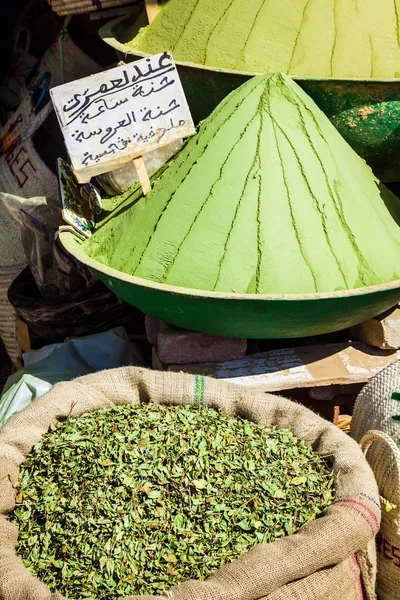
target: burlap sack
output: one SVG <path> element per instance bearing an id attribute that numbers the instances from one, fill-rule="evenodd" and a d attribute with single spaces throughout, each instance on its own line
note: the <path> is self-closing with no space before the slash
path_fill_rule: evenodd
<path id="1" fill-rule="evenodd" d="M 35 196 L 45 196 L 51 198 L 58 198 L 59 194 L 56 172 L 56 160 L 59 153 L 58 148 L 64 144 L 57 120 L 49 118 L 54 109 L 50 100 L 44 105 L 40 103 L 40 110 L 36 111 L 30 89 L 26 89 L 26 96 L 16 112 L 10 118 L 0 133 L 2 143 L 0 158 L 0 191 L 27 198 Z M 101 67 L 78 47 L 71 38 L 66 27 L 59 34 L 54 42 L 49 46 L 41 60 L 35 75 L 31 77 L 29 85 L 32 89 L 41 84 L 45 90 L 100 71 Z M 33 135 L 40 132 L 47 133 L 46 141 L 53 147 L 37 149 Z M 47 164 L 43 154 L 51 156 L 51 167 Z M 40 82 L 44 80 L 48 79 L 46 84 Z"/>
<path id="2" fill-rule="evenodd" d="M 384 432 L 390 436 L 396 443 L 400 435 L 400 421 L 393 420 L 392 416 L 400 413 L 400 401 L 392 398 L 392 392 L 400 392 L 400 361 L 396 361 L 381 371 L 370 380 L 363 388 L 358 396 L 354 407 L 351 428 L 351 436 L 359 442 L 366 433 L 370 430 L 379 430 Z"/>
<path id="3" fill-rule="evenodd" d="M 99 64 L 79 48 L 79 47 L 72 39 L 68 31 L 68 23 L 66 23 L 63 29 L 46 51 L 41 60 L 38 72 L 37 77 L 46 72 L 51 73 L 51 88 L 98 72 L 102 70 Z"/>
<path id="4" fill-rule="evenodd" d="M 400 414 L 400 402 L 392 397 L 393 392 L 400 392 L 400 361 L 396 361 L 381 371 L 362 389 L 357 398 L 353 413 L 351 428 L 351 434 L 353 438 L 360 442 L 377 481 L 383 507 L 381 529 L 377 545 L 378 572 L 377 577 L 377 590 L 381 600 L 397 600 L 400 596 L 400 451 L 399 447 L 400 429 L 400 422 L 392 418 L 395 414 Z"/>
<path id="5" fill-rule="evenodd" d="M 167 595 L 175 600 L 356 600 L 375 598 L 374 586 L 375 580 L 371 542 L 379 530 L 380 514 L 378 491 L 372 473 L 357 444 L 334 426 L 303 407 L 280 397 L 256 392 L 201 376 L 175 373 L 164 373 L 138 368 L 122 368 L 80 378 L 68 383 L 56 384 L 50 392 L 10 419 L 0 433 L 0 598 L 10 600 L 62 600 L 61 594 L 51 594 L 44 585 L 27 571 L 14 551 L 19 530 L 6 519 L 14 508 L 19 466 L 53 421 L 103 407 L 129 403 L 136 404 L 149 401 L 160 404 L 201 404 L 230 411 L 265 426 L 291 427 L 292 431 L 324 455 L 332 455 L 336 477 L 336 500 L 320 518 L 308 524 L 295 534 L 269 544 L 260 544 L 242 557 L 217 571 L 205 581 L 188 581 L 171 589 Z"/>
<path id="6" fill-rule="evenodd" d="M 58 197 L 58 183 L 56 177 L 45 164 L 35 148 L 32 136 L 44 123 L 53 109 L 50 101 L 37 113 L 32 112 L 32 100 L 29 92 L 18 109 L 5 125 L 0 134 L 3 145 L 0 157 L 0 191 L 27 198 L 37 196 Z"/>
<path id="7" fill-rule="evenodd" d="M 2 242 L 0 246 L 0 337 L 12 362 L 16 364 L 18 353 L 18 346 L 16 336 L 16 318 L 14 310 L 8 300 L 8 289 L 11 283 L 23 269 L 26 263 L 26 260 L 20 237 L 20 229 L 18 225 L 14 220 L 0 198 L 0 234 Z"/>
<path id="8" fill-rule="evenodd" d="M 379 489 L 383 506 L 381 528 L 377 541 L 378 558 L 377 591 L 381 600 L 397 600 L 400 596 L 400 451 L 396 443 L 385 433 L 378 431 L 370 431 L 361 439 L 361 446 L 367 457 L 369 463 L 373 470 Z"/>
<path id="9" fill-rule="evenodd" d="M 36 151 L 32 139 L 32 135 L 44 122 L 52 109 L 51 103 L 46 104 L 37 114 L 32 113 L 32 97 L 28 94 L 16 113 L 7 122 L 0 134 L 2 146 L 0 156 L 0 192 L 8 192 L 20 196 L 28 197 L 42 191 L 55 198 L 58 193 L 58 186 L 56 177 L 45 165 Z M 10 358 L 15 365 L 18 354 L 15 329 L 15 313 L 7 298 L 8 289 L 14 279 L 26 265 L 26 260 L 20 236 L 20 227 L 13 219 L 2 199 L 0 199 L 0 232 L 2 243 L 0 250 L 0 336 L 5 345 Z"/>
<path id="10" fill-rule="evenodd" d="M 104 9 L 109 9 L 109 8 L 126 6 L 136 2 L 139 0 L 101 0 L 101 2 L 98 0 L 48 0 L 51 7 L 58 15 L 79 14 Z"/>

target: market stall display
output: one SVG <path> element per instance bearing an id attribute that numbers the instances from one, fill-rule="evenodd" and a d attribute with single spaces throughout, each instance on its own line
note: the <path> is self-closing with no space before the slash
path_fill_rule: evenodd
<path id="1" fill-rule="evenodd" d="M 234 294 L 300 294 L 347 290 L 381 284 L 400 278 L 400 200 L 374 178 L 371 171 L 340 136 L 317 107 L 292 80 L 279 73 L 253 79 L 234 92 L 202 123 L 196 136 L 192 137 L 155 181 L 152 191 L 145 197 L 140 197 L 140 190 L 129 195 L 120 210 L 121 218 L 111 216 L 85 244 L 89 256 L 123 273 L 167 285 Z M 379 242 L 381 252 L 374 251 Z"/>
<path id="2" fill-rule="evenodd" d="M 378 430 L 383 432 L 392 438 L 395 443 L 399 443 L 400 433 L 400 420 L 392 418 L 400 413 L 400 405 L 398 393 L 400 390 L 400 361 L 397 361 L 381 370 L 361 391 L 355 404 L 352 425 L 352 437 L 360 442 L 364 435 L 370 430 Z"/>
<path id="3" fill-rule="evenodd" d="M 41 190 L 54 198 L 58 196 L 57 182 L 55 176 L 46 166 L 37 152 L 32 139 L 32 134 L 45 122 L 51 110 L 51 105 L 42 101 L 48 88 L 49 80 L 46 76 L 39 79 L 32 89 L 25 97 L 19 108 L 7 122 L 1 132 L 0 143 L 0 189 L 11 193 L 33 196 Z M 1 309 L 0 334 L 11 360 L 15 364 L 18 353 L 15 328 L 15 315 L 12 307 L 8 301 L 7 295 L 9 286 L 27 264 L 27 260 L 22 243 L 20 228 L 9 211 L 5 203 L 1 198 L 0 203 L 0 230 L 6 234 L 2 246 L 0 265 L 0 303 Z"/>
<path id="4" fill-rule="evenodd" d="M 0 394 L 0 598 L 7 600 L 125 599 L 230 600 L 398 600 L 400 584 L 400 195 L 396 181 L 400 181 L 400 1 L 302 0 L 29 0 L 21 12 L 22 0 L 14 0 L 14 30 L 6 32 L 14 62 L 0 87 L 0 338 L 1 389 Z M 5 361 L 3 342 L 14 364 Z"/>
<path id="5" fill-rule="evenodd" d="M 202 406 L 238 415 L 264 427 L 290 428 L 294 436 L 300 438 L 322 456 L 330 456 L 335 477 L 335 500 L 319 518 L 307 524 L 299 531 L 270 543 L 261 543 L 240 558 L 214 572 L 208 579 L 187 581 L 171 589 L 174 598 L 214 598 L 216 593 L 223 600 L 256 599 L 266 597 L 277 600 L 293 595 L 309 600 L 316 600 L 329 593 L 331 600 L 357 600 L 374 598 L 374 552 L 373 539 L 379 527 L 380 516 L 376 484 L 357 444 L 337 428 L 301 406 L 279 397 L 258 394 L 202 377 L 179 374 L 153 372 L 143 369 L 125 368 L 87 376 L 68 383 L 57 384 L 52 390 L 9 421 L 0 432 L 0 466 L 3 473 L 9 475 L 0 480 L 0 511 L 8 517 L 14 509 L 18 486 L 19 467 L 55 420 L 69 419 L 101 408 L 126 405 L 197 405 L 200 412 Z M 9 589 L 9 600 L 23 600 L 28 589 L 38 600 L 51 597 L 48 589 L 28 572 L 13 552 L 19 529 L 8 520 L 2 519 L 6 543 L 0 551 L 0 594 Z M 152 465 L 148 457 L 142 464 L 144 469 Z M 210 438 L 203 438 L 205 443 L 212 443 Z M 110 573 L 109 580 L 119 575 Z M 122 530 L 121 540 L 126 538 Z M 144 442 L 140 447 L 146 450 Z"/>
<path id="6" fill-rule="evenodd" d="M 103 332 L 113 327 L 132 325 L 140 319 L 142 315 L 140 311 L 122 301 L 110 290 L 97 280 L 91 281 L 89 287 L 75 288 L 68 294 L 50 302 L 43 298 L 29 269 L 25 268 L 12 282 L 8 290 L 8 299 L 16 314 L 29 328 L 29 333 L 34 344 L 32 347 L 64 341 L 66 337 L 78 337 Z M 72 271 L 71 280 L 84 281 L 82 277 Z M 70 258 L 67 265 L 72 270 L 73 264 Z"/>
<path id="7" fill-rule="evenodd" d="M 87 269 L 76 267 L 73 273 L 71 268 L 69 274 L 64 261 L 60 260 L 56 247 L 55 240 L 58 228 L 63 223 L 59 198 L 34 197 L 29 199 L 0 192 L 0 200 L 9 211 L 19 225 L 21 240 L 28 266 L 42 297 L 48 301 L 56 301 L 61 297 L 66 297 L 77 288 L 81 289 L 95 283 L 96 279 Z"/>
<path id="8" fill-rule="evenodd" d="M 0 191 L 28 198 L 36 196 L 58 197 L 58 186 L 56 176 L 47 166 L 38 152 L 34 142 L 33 136 L 44 124 L 52 111 L 51 103 L 46 100 L 46 95 L 49 88 L 51 79 L 49 74 L 44 73 L 35 83 L 31 90 L 27 92 L 24 100 L 2 129 L 0 136 L 1 147 L 0 162 Z"/>

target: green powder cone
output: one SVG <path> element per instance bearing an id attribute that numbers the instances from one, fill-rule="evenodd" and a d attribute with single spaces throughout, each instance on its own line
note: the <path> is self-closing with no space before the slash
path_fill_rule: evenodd
<path id="1" fill-rule="evenodd" d="M 281 73 L 252 78 L 222 102 L 157 178 L 151 192 L 144 198 L 139 189 L 129 194 L 115 213 L 105 221 L 85 244 L 88 254 L 99 261 L 123 272 L 161 283 L 190 288 L 231 293 L 283 294 L 320 292 L 351 289 L 400 279 L 400 201 L 375 178 L 366 163 L 356 155 L 324 115 L 294 81 Z"/>
<path id="2" fill-rule="evenodd" d="M 129 44 L 133 49 L 152 54 L 171 49 L 176 60 L 256 73 L 280 71 L 297 76 L 347 78 L 374 78 L 383 79 L 400 77 L 400 30 L 399 26 L 400 0 L 293 0 L 171 0 L 163 3 L 163 8 L 151 25 L 143 29 Z"/>

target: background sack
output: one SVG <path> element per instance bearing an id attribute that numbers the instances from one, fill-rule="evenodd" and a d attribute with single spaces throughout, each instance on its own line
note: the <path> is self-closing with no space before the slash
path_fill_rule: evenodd
<path id="1" fill-rule="evenodd" d="M 379 430 L 384 432 L 390 436 L 396 443 L 400 435 L 400 422 L 393 419 L 392 416 L 400 413 L 400 402 L 392 398 L 392 392 L 400 392 L 400 361 L 396 361 L 381 371 L 368 382 L 363 388 L 357 397 L 353 412 L 353 416 L 351 426 L 351 434 L 353 438 L 360 442 L 363 436 L 370 430 Z"/>
<path id="2" fill-rule="evenodd" d="M 371 466 L 378 484 L 382 505 L 382 516 L 381 529 L 377 541 L 377 563 L 378 567 L 377 580 L 377 590 L 380 600 L 398 600 L 400 593 L 400 451 L 397 445 L 387 434 L 379 431 L 370 431 L 362 438 L 361 445 Z"/>
<path id="3" fill-rule="evenodd" d="M 302 406 L 276 396 L 258 393 L 208 378 L 185 374 L 151 371 L 146 369 L 129 367 L 89 375 L 67 383 L 59 383 L 47 394 L 10 419 L 0 432 L 0 596 L 12 600 L 49 600 L 63 597 L 50 593 L 42 583 L 28 572 L 13 552 L 19 529 L 6 519 L 15 506 L 16 489 L 12 486 L 18 479 L 19 466 L 53 421 L 108 406 L 152 401 L 157 404 L 202 404 L 234 413 L 264 426 L 290 427 L 295 435 L 301 437 L 323 455 L 332 455 L 333 467 L 336 477 L 336 500 L 321 517 L 309 523 L 298 532 L 269 544 L 260 544 L 245 555 L 220 569 L 204 581 L 188 581 L 173 588 L 168 595 L 175 600 L 303 600 L 372 600 L 375 596 L 374 552 L 371 543 L 379 529 L 380 519 L 379 497 L 374 477 L 357 444 L 336 427 Z"/>
<path id="4" fill-rule="evenodd" d="M 48 47 L 36 69 L 29 77 L 30 90 L 17 110 L 8 121 L 1 132 L 0 163 L 0 191 L 24 197 L 44 196 L 57 199 L 59 195 L 56 173 L 56 160 L 58 156 L 66 158 L 66 154 L 62 133 L 53 111 L 53 107 L 47 91 L 51 88 L 100 71 L 101 66 L 81 50 L 71 37 L 66 27 L 59 34 L 53 43 Z M 43 94 L 33 95 L 43 90 Z"/>
<path id="5" fill-rule="evenodd" d="M 25 98 L 17 112 L 10 118 L 1 132 L 0 147 L 0 190 L 7 190 L 21 194 L 29 194 L 29 190 L 39 189 L 41 185 L 50 192 L 54 194 L 57 190 L 57 184 L 55 176 L 49 172 L 38 156 L 33 147 L 31 136 L 34 130 L 46 119 L 51 108 L 48 103 L 39 112 L 35 112 L 35 107 L 32 103 L 33 96 L 29 93 Z M 7 298 L 8 290 L 11 283 L 26 265 L 26 258 L 22 244 L 19 225 L 13 218 L 2 198 L 0 198 L 0 233 L 2 240 L 0 255 L 0 335 L 11 361 L 15 364 L 18 354 L 15 326 L 15 313 Z"/>
<path id="6" fill-rule="evenodd" d="M 1 132 L 0 163 L 0 191 L 27 198 L 37 196 L 58 197 L 58 182 L 56 176 L 47 166 L 37 151 L 34 142 L 33 135 L 46 121 L 53 109 L 50 101 L 45 104 L 39 100 L 41 109 L 34 105 L 32 92 L 29 93 L 19 108 L 8 121 Z M 36 83 L 42 83 L 47 88 L 49 80 L 44 78 Z"/>
<path id="7" fill-rule="evenodd" d="M 21 240 L 27 262 L 38 289 L 43 299 L 49 303 L 72 300 L 82 294 L 83 290 L 95 284 L 99 279 L 84 265 L 71 256 L 59 243 L 58 229 L 63 223 L 60 200 L 54 200 L 41 197 L 27 199 L 0 192 L 0 202 L 3 202 L 20 227 Z"/>
<path id="8" fill-rule="evenodd" d="M 96 0 L 48 0 L 50 5 L 55 12 L 60 15 L 75 14 L 90 12 L 102 9 L 110 9 L 110 8 L 126 6 L 132 4 L 136 4 L 141 0 L 101 0 L 101 2 L 97 2 Z"/>
<path id="9" fill-rule="evenodd" d="M 361 391 L 358 396 L 355 404 L 351 426 L 351 434 L 353 438 L 360 442 L 377 481 L 382 503 L 382 518 L 381 531 L 378 537 L 377 550 L 378 569 L 377 578 L 377 590 L 380 600 L 397 600 L 400 596 L 400 452 L 399 448 L 400 428 L 400 422 L 392 418 L 395 414 L 400 414 L 400 402 L 392 397 L 393 392 L 400 392 L 400 360 L 379 372 Z"/>
<path id="10" fill-rule="evenodd" d="M 2 240 L 0 247 L 0 337 L 12 362 L 15 364 L 18 356 L 18 345 L 16 339 L 16 322 L 14 310 L 7 297 L 9 285 L 21 271 L 25 267 L 26 261 L 20 237 L 20 230 L 18 225 L 0 199 L 0 233 Z"/>

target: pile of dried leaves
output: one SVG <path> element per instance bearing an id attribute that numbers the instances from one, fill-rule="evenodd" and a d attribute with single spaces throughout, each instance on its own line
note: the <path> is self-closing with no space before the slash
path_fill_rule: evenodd
<path id="1" fill-rule="evenodd" d="M 294 532 L 321 513 L 334 499 L 333 474 L 327 462 L 287 430 L 265 429 L 245 420 L 208 408 L 178 407 L 147 404 L 103 409 L 54 425 L 29 455 L 21 469 L 17 506 L 11 518 L 20 528 L 17 552 L 27 567 L 53 591 L 57 590 L 69 597 L 92 597 L 109 600 L 137 594 L 161 594 L 165 589 L 191 578 L 203 579 L 222 565 L 242 555 L 258 543 L 271 541 Z"/>

